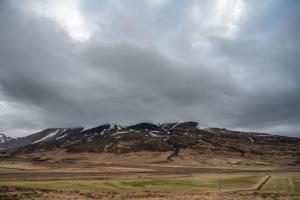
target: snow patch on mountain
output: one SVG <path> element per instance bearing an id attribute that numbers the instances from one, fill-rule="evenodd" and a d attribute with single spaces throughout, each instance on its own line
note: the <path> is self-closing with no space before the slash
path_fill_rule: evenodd
<path id="1" fill-rule="evenodd" d="M 4 133 L 0 133 L 0 144 L 2 144 L 6 142 L 11 141 L 13 138 L 14 140 L 14 138 L 6 136 Z"/>
<path id="2" fill-rule="evenodd" d="M 175 123 L 170 129 L 170 130 L 174 130 L 176 127 L 177 126 L 181 123 Z"/>
<path id="3" fill-rule="evenodd" d="M 207 125 L 198 123 L 197 128 L 200 130 L 210 130 L 208 129 L 213 128 Z"/>
<path id="4" fill-rule="evenodd" d="M 64 134 L 64 135 L 57 137 L 56 140 L 58 140 L 63 138 L 69 134 Z"/>
<path id="5" fill-rule="evenodd" d="M 149 134 L 153 137 L 164 137 L 155 133 L 157 132 L 151 131 L 153 132 L 149 132 Z"/>
<path id="6" fill-rule="evenodd" d="M 107 130 L 118 129 L 116 130 L 120 130 L 124 127 L 119 124 L 110 124 L 110 128 Z"/>
<path id="7" fill-rule="evenodd" d="M 247 138 L 253 143 L 256 142 L 250 137 Z"/>
<path id="8" fill-rule="evenodd" d="M 47 135 L 41 139 L 36 141 L 31 144 L 33 144 L 43 141 L 47 139 L 55 136 L 60 130 L 59 129 L 53 132 L 51 132 Z"/>

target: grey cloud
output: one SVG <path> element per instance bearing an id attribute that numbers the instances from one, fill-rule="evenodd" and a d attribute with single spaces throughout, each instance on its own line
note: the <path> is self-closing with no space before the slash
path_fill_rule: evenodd
<path id="1" fill-rule="evenodd" d="M 196 1 L 169 3 L 157 8 L 151 7 L 145 3 L 135 4 L 139 8 L 132 13 L 129 4 L 115 1 L 116 5 L 95 1 L 85 1 L 82 5 L 82 12 L 93 20 L 98 27 L 89 40 L 83 43 L 74 42 L 63 29 L 54 21 L 22 9 L 22 5 L 7 2 L 0 5 L 0 21 L 2 25 L 0 32 L 0 112 L 0 129 L 15 135 L 21 135 L 26 131 L 55 126 L 65 127 L 69 126 L 96 125 L 107 122 L 132 123 L 146 121 L 158 122 L 192 120 L 223 127 L 261 131 L 269 131 L 279 134 L 298 135 L 300 116 L 299 104 L 300 100 L 299 59 L 296 55 L 299 50 L 299 30 L 296 25 L 299 17 L 295 9 L 288 15 L 284 9 L 281 14 L 285 18 L 278 22 L 272 20 L 275 11 L 262 12 L 268 10 L 275 10 L 279 7 L 271 3 L 259 11 L 255 11 L 259 4 L 246 2 L 249 12 L 237 35 L 232 39 L 208 32 L 203 39 L 211 47 L 208 51 L 201 47 L 195 49 L 192 45 L 194 40 L 191 36 L 195 30 L 186 18 Z M 264 18 L 274 25 L 263 29 L 257 20 Z M 167 11 L 172 16 L 178 13 L 174 21 L 166 15 Z M 137 17 L 143 9 L 148 12 L 139 18 Z M 104 24 L 100 16 L 108 18 Z M 206 2 L 206 6 L 213 6 L 211 2 Z"/>

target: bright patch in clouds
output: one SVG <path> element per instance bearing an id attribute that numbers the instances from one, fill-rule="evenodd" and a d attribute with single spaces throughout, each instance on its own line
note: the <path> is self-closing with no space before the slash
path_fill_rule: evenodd
<path id="1" fill-rule="evenodd" d="M 209 6 L 205 7 L 199 3 L 194 4 L 191 8 L 190 12 L 190 16 L 189 18 L 191 23 L 194 30 L 194 34 L 192 36 L 195 46 L 199 45 L 206 46 L 204 43 L 209 36 L 213 35 L 217 35 L 226 38 L 233 39 L 238 31 L 240 22 L 243 16 L 245 15 L 246 9 L 245 3 L 241 0 L 215 0 L 214 3 Z"/>
<path id="2" fill-rule="evenodd" d="M 232 37 L 237 33 L 238 29 L 239 22 L 241 18 L 245 11 L 245 5 L 243 1 L 244 0 L 226 0 L 228 1 L 221 0 L 217 0 L 215 8 L 214 15 L 212 19 L 212 24 L 216 25 L 217 26 L 222 27 L 223 31 L 224 31 L 223 34 L 228 37 Z"/>
<path id="3" fill-rule="evenodd" d="M 148 3 L 154 5 L 159 5 L 164 4 L 169 2 L 169 0 L 147 0 Z"/>
<path id="4" fill-rule="evenodd" d="M 91 28 L 92 28 L 83 15 L 80 9 L 80 5 L 79 1 L 73 0 L 68 0 L 60 1 L 62 0 L 41 1 L 33 0 L 30 5 L 33 10 L 39 15 L 52 19 L 60 25 L 62 29 L 66 31 L 71 38 L 77 41 L 83 42 L 89 40 L 92 32 Z"/>

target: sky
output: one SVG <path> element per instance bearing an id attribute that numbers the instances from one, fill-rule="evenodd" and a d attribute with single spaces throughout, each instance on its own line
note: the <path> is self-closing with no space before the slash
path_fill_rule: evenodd
<path id="1" fill-rule="evenodd" d="M 23 0 L 1 0 L 0 6 L 0 131 L 12 136 L 24 136 L 49 127 L 62 127 L 95 126 L 106 123 L 132 124 L 142 122 L 153 122 L 157 123 L 181 121 L 197 121 L 203 124 L 237 130 L 254 131 L 300 137 L 300 1 L 296 0 L 128 0 Z"/>

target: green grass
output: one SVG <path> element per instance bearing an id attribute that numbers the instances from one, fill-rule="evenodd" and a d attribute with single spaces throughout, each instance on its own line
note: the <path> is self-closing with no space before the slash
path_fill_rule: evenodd
<path id="1" fill-rule="evenodd" d="M 222 191 L 223 190 L 241 189 L 251 189 L 265 176 L 258 175 L 254 175 L 252 176 L 245 176 L 230 178 L 225 179 L 220 181 Z"/>
<path id="2" fill-rule="evenodd" d="M 55 181 L 2 181 L 1 180 L 0 185 L 15 186 L 30 188 L 39 189 L 61 190 L 96 190 L 101 189 L 105 190 L 114 188 L 118 188 L 117 184 L 108 182 L 98 181 L 82 181 L 80 180 L 76 181 L 74 180 L 70 181 L 66 180 L 59 181 L 61 180 L 57 180 Z"/>
<path id="3" fill-rule="evenodd" d="M 300 176 L 272 176 L 271 178 L 263 188 L 263 191 L 268 192 L 288 193 L 300 193 Z"/>
<path id="4" fill-rule="evenodd" d="M 145 190 L 144 189 L 150 190 L 177 191 L 198 190 L 214 190 L 217 186 L 217 182 L 214 180 L 203 180 L 205 181 L 197 180 L 142 180 L 138 181 L 124 181 L 120 182 L 122 186 L 132 188 Z"/>
<path id="5" fill-rule="evenodd" d="M 124 181 L 83 181 L 79 180 L 77 181 L 71 180 L 73 181 L 9 181 L 3 182 L 5 181 L 0 182 L 0 185 L 4 185 L 26 187 L 38 189 L 63 190 L 124 190 L 135 190 L 142 191 L 146 190 L 157 191 L 185 191 L 208 190 L 214 190 L 216 187 L 216 182 L 210 181 L 212 182 L 205 182 L 186 180 L 181 181 L 163 180 Z"/>
<path id="6" fill-rule="evenodd" d="M 89 191 L 103 190 L 118 191 L 123 190 L 146 191 L 170 191 L 174 192 L 187 191 L 213 191 L 218 190 L 218 179 L 214 178 L 205 178 L 197 179 L 147 179 L 125 180 L 65 180 L 43 181 L 0 181 L 0 185 L 16 186 L 23 187 L 39 189 L 62 190 L 91 190 Z M 249 189 L 256 185 L 263 176 L 229 176 L 228 178 L 222 179 L 221 184 L 221 190 Z"/>
<path id="7" fill-rule="evenodd" d="M 300 193 L 300 177 L 293 177 L 292 180 L 294 184 L 294 192 L 296 193 Z"/>

